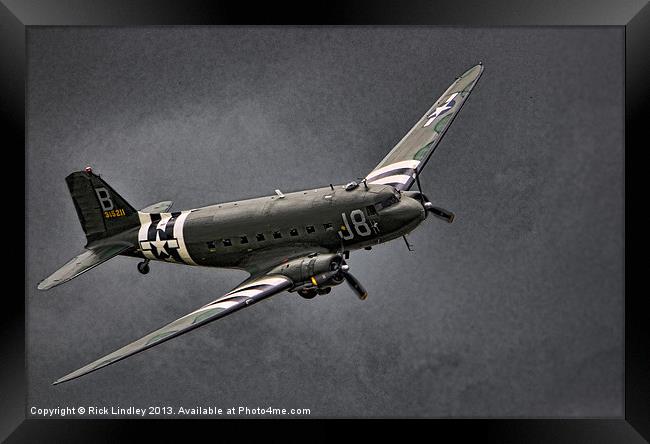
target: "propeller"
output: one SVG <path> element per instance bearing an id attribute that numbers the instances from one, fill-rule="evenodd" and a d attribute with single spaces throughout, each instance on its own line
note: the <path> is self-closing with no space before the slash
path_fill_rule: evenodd
<path id="1" fill-rule="evenodd" d="M 431 202 L 425 202 L 424 207 L 427 211 L 433 214 L 434 216 L 446 221 L 446 222 L 451 223 L 453 222 L 455 216 L 452 212 L 439 207 L 435 207 Z"/>
<path id="2" fill-rule="evenodd" d="M 427 212 L 432 213 L 436 217 L 441 219 L 449 223 L 453 222 L 455 215 L 450 211 L 439 207 L 433 206 L 433 204 L 425 199 L 420 182 L 419 175 L 416 176 L 416 181 L 418 188 L 420 201 L 423 207 Z"/>
<path id="3" fill-rule="evenodd" d="M 355 293 L 360 300 L 364 300 L 367 298 L 368 294 L 363 285 L 348 271 L 350 266 L 346 265 L 342 265 L 341 268 L 344 277 L 346 281 L 350 287 Z"/>
<path id="4" fill-rule="evenodd" d="M 312 276 L 311 281 L 314 286 L 318 287 L 333 280 L 339 283 L 345 280 L 360 300 L 365 300 L 368 296 L 367 292 L 363 286 L 349 271 L 349 266 L 343 262 L 342 255 L 341 258 L 341 264 L 337 264 L 333 270 L 327 272 Z"/>

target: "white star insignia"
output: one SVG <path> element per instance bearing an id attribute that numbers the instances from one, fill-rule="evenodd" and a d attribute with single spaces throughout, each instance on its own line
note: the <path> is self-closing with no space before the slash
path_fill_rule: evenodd
<path id="1" fill-rule="evenodd" d="M 150 251 L 153 249 L 155 253 L 159 256 L 165 255 L 170 256 L 167 248 L 175 249 L 179 248 L 178 241 L 175 239 L 163 240 L 160 237 L 160 232 L 158 229 L 156 232 L 156 239 L 153 241 L 141 241 L 140 243 L 142 250 Z"/>
<path id="2" fill-rule="evenodd" d="M 443 105 L 438 107 L 428 116 L 428 120 L 423 126 L 424 128 L 428 126 L 439 116 L 453 107 L 450 103 L 455 97 L 459 93 L 454 93 L 447 99 Z"/>
<path id="3" fill-rule="evenodd" d="M 166 253 L 165 248 L 167 241 L 165 240 L 161 240 L 160 237 L 160 231 L 157 230 L 156 236 L 156 240 L 150 243 L 153 248 L 157 251 L 159 255 L 162 253 Z"/>

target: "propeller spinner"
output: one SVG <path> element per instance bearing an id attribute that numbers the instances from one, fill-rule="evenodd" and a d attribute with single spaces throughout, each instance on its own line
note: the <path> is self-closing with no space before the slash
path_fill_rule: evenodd
<path id="1" fill-rule="evenodd" d="M 335 281 L 339 283 L 345 280 L 360 300 L 364 300 L 367 298 L 368 294 L 363 286 L 349 271 L 349 266 L 345 263 L 342 258 L 342 263 L 332 270 L 327 272 L 312 276 L 311 281 L 314 286 L 318 287 L 329 282 Z"/>

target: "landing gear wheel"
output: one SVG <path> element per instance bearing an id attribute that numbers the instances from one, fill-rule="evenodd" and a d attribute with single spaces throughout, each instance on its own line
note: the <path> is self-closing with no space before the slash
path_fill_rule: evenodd
<path id="1" fill-rule="evenodd" d="M 137 265 L 137 267 L 138 271 L 143 275 L 149 273 L 150 269 L 148 260 L 144 260 L 146 261 L 140 262 Z"/>

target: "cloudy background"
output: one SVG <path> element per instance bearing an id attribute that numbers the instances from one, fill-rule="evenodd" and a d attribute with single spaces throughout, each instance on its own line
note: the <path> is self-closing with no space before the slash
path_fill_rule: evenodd
<path id="1" fill-rule="evenodd" d="M 490 416 L 621 416 L 623 406 L 623 28 L 533 28 L 337 27 L 331 28 L 151 27 L 147 28 L 32 28 L 28 29 L 27 287 L 28 406 L 186 406 L 310 408 L 313 416 Z M 287 191 L 349 181 L 372 170 L 460 73 L 481 60 L 486 67 L 483 76 L 422 175 L 423 188 L 434 203 L 457 213 L 451 226 L 431 217 L 409 237 L 416 250 L 409 253 L 401 240 L 352 254 L 349 263 L 371 295 L 362 303 L 344 286 L 310 301 L 285 293 L 75 381 L 54 387 L 50 382 L 218 297 L 247 276 L 242 272 L 154 263 L 148 276 L 138 274 L 135 259 L 119 257 L 48 293 L 36 291 L 37 283 L 81 250 L 85 240 L 64 181 L 64 176 L 89 164 L 136 208 L 172 198 L 175 210 Z"/>

